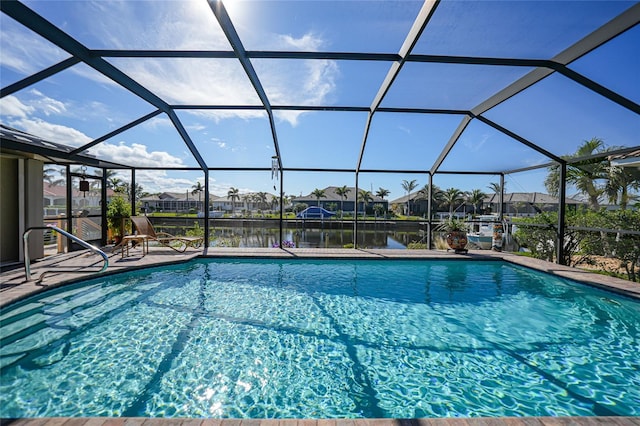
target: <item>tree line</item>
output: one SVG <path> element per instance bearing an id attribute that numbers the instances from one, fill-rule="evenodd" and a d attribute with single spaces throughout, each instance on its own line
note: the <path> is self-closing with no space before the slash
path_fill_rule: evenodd
<path id="1" fill-rule="evenodd" d="M 600 259 L 616 259 L 620 269 L 625 271 L 626 278 L 632 281 L 640 281 L 640 205 L 636 191 L 640 190 L 640 168 L 615 166 L 605 154 L 617 150 L 621 147 L 606 147 L 602 139 L 594 138 L 583 142 L 574 154 L 566 157 L 568 159 L 584 159 L 567 166 L 566 183 L 574 186 L 587 200 L 586 207 L 567 212 L 565 219 L 566 228 L 563 237 L 563 259 L 556 259 L 558 239 L 558 212 L 542 212 L 531 218 L 522 218 L 517 221 L 518 229 L 515 234 L 516 239 L 520 245 L 526 247 L 534 257 L 573 266 L 587 263 L 606 270 L 606 266 Z M 557 196 L 560 189 L 560 170 L 558 165 L 549 167 L 545 185 L 549 193 Z M 600 204 L 605 200 L 618 208 L 614 210 L 605 208 Z"/>

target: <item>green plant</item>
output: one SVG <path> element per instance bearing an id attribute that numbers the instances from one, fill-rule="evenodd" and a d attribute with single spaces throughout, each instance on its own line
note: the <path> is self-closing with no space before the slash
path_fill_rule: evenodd
<path id="1" fill-rule="evenodd" d="M 426 249 L 428 248 L 426 243 L 412 242 L 407 245 L 407 249 Z"/>
<path id="2" fill-rule="evenodd" d="M 200 227 L 199 222 L 195 221 L 194 224 L 193 228 L 189 229 L 186 230 L 186 236 L 195 237 L 203 237 L 204 235 L 204 228 Z"/>
<path id="3" fill-rule="evenodd" d="M 456 217 L 451 216 L 444 221 L 436 226 L 436 231 L 445 232 L 447 233 L 451 232 L 455 232 L 459 231 L 466 232 L 467 228 L 464 221 L 456 218 Z"/>
<path id="4" fill-rule="evenodd" d="M 448 247 L 448 245 L 445 239 L 440 236 L 435 236 L 433 241 L 434 245 L 437 250 L 446 250 Z"/>
<path id="5" fill-rule="evenodd" d="M 617 259 L 620 268 L 626 272 L 627 279 L 631 281 L 639 281 L 640 238 L 635 232 L 640 231 L 640 212 L 628 210 L 606 211 L 579 210 L 575 212 L 567 214 L 563 249 L 564 257 L 563 262 L 567 265 L 591 264 L 604 268 L 596 259 Z M 516 222 L 518 230 L 513 234 L 520 245 L 530 250 L 530 256 L 549 261 L 556 261 L 557 227 L 558 215 L 554 212 L 543 212 L 531 218 L 519 218 Z"/>
<path id="6" fill-rule="evenodd" d="M 127 218 L 131 216 L 131 206 L 124 196 L 118 194 L 111 199 L 107 207 L 107 225 L 113 236 L 121 236 L 124 231 L 122 221 L 123 218 Z"/>

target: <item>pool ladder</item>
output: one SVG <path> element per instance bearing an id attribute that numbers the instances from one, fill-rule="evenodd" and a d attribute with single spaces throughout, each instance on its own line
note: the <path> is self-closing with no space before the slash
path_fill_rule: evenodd
<path id="1" fill-rule="evenodd" d="M 53 230 L 93 252 L 98 254 L 102 257 L 103 263 L 102 269 L 97 273 L 101 273 L 105 271 L 109 265 L 108 256 L 103 251 L 72 234 L 52 224 L 47 224 L 49 225 L 41 226 L 31 227 L 26 230 L 23 235 L 23 250 L 26 280 L 27 281 L 32 281 L 30 259 L 28 247 L 28 240 L 30 233 L 34 230 Z M 78 269 L 70 270 L 66 270 L 56 269 L 56 272 L 82 272 Z M 52 271 L 45 271 L 40 276 L 36 282 L 40 283 L 44 277 L 45 274 Z"/>

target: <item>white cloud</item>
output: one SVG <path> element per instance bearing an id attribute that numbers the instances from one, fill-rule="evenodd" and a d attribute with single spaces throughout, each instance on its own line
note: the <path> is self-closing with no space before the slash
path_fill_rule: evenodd
<path id="1" fill-rule="evenodd" d="M 466 138 L 461 142 L 464 147 L 470 152 L 476 152 L 480 151 L 485 144 L 490 138 L 490 134 L 482 134 L 479 139 L 473 138 Z"/>
<path id="2" fill-rule="evenodd" d="M 75 9 L 81 8 L 78 16 L 87 20 L 100 15 L 100 20 L 92 19 L 90 29 L 94 38 L 110 48 L 125 49 L 129 48 L 142 49 L 174 49 L 211 50 L 229 49 L 229 45 L 206 1 L 198 0 L 182 0 L 180 1 L 160 1 L 149 4 L 145 2 L 115 1 L 104 1 L 82 2 L 78 5 L 74 5 Z"/>
<path id="3" fill-rule="evenodd" d="M 9 123 L 10 126 L 17 128 L 46 140 L 63 144 L 68 146 L 77 147 L 81 146 L 87 143 L 91 142 L 92 138 L 77 130 L 66 126 L 50 123 L 38 118 L 23 118 Z"/>
<path id="4" fill-rule="evenodd" d="M 206 1 L 155 2 L 151 8 L 143 2 L 94 1 L 75 3 L 64 23 L 70 33 L 91 47 L 119 49 L 165 49 L 230 50 L 229 45 Z M 260 100 L 238 61 L 233 59 L 149 59 L 113 58 L 108 60 L 169 103 L 202 105 L 219 104 L 261 105 Z M 270 66 L 262 67 L 259 77 L 266 88 L 271 104 L 296 104 L 323 105 L 335 93 L 338 68 L 337 62 L 324 60 L 294 61 L 272 60 Z M 279 34 L 254 31 L 255 35 L 261 37 L 263 43 L 277 50 L 318 51 L 326 44 L 326 40 L 319 34 L 311 32 L 295 37 L 289 34 Z M 262 111 L 200 111 L 196 113 L 217 120 L 240 117 L 248 119 L 264 116 Z M 114 83 L 85 65 L 81 64 L 72 68 L 73 72 L 82 77 L 105 84 Z M 278 118 L 295 126 L 303 111 L 284 111 L 278 113 Z M 62 113 L 51 104 L 47 110 L 49 114 Z"/>
<path id="5" fill-rule="evenodd" d="M 536 166 L 544 164 L 547 164 L 550 160 L 545 157 L 540 156 L 532 158 L 530 157 L 526 157 L 524 151 L 521 157 L 525 157 L 522 162 L 527 166 Z"/>
<path id="6" fill-rule="evenodd" d="M 225 119 L 238 118 L 249 120 L 259 118 L 267 119 L 267 115 L 265 111 L 261 110 L 189 110 L 183 111 L 191 116 L 195 116 L 202 119 L 211 120 L 216 124 Z"/>
<path id="7" fill-rule="evenodd" d="M 227 144 L 225 142 L 221 141 L 217 141 L 216 143 L 221 149 L 225 149 L 227 146 Z"/>
<path id="8" fill-rule="evenodd" d="M 181 159 L 163 151 L 147 151 L 148 147 L 144 145 L 135 143 L 128 145 L 123 142 L 116 144 L 105 142 L 92 147 L 89 151 L 90 154 L 107 161 L 128 165 L 142 167 L 156 167 L 160 166 L 173 167 L 183 167 L 184 163 Z"/>
<path id="9" fill-rule="evenodd" d="M 41 111 L 47 116 L 52 115 L 62 115 L 67 113 L 67 109 L 64 103 L 58 100 L 49 97 L 45 95 L 36 89 L 33 89 L 28 92 L 35 97 L 30 103 L 36 108 Z"/>
<path id="10" fill-rule="evenodd" d="M 288 49 L 296 49 L 302 51 L 317 51 L 325 44 L 321 37 L 317 36 L 312 33 L 308 33 L 299 38 L 295 38 L 290 35 L 279 35 L 278 38 L 283 46 Z"/>
<path id="11" fill-rule="evenodd" d="M 30 115 L 38 113 L 42 113 L 47 116 L 58 115 L 70 115 L 66 105 L 60 101 L 49 97 L 34 89 L 27 91 L 26 95 L 19 98 L 13 95 L 10 95 L 0 100 L 1 109 L 0 114 L 4 116 L 21 117 L 25 118 Z"/>
<path id="12" fill-rule="evenodd" d="M 142 187 L 144 191 L 151 193 L 166 192 L 184 192 L 191 188 L 193 184 L 193 180 L 189 178 L 180 178 L 168 176 L 166 171 L 146 170 L 141 170 L 136 172 L 136 183 Z"/>
<path id="13" fill-rule="evenodd" d="M 191 104 L 195 105 L 226 104 L 232 105 L 237 104 L 260 105 L 260 101 L 244 72 L 237 61 L 226 59 L 178 59 L 166 58 L 138 60 L 129 58 L 113 60 L 115 64 L 134 79 L 153 91 L 164 100 L 171 104 Z"/>
<path id="14" fill-rule="evenodd" d="M 204 185 L 204 178 L 200 177 L 194 180 L 191 178 L 182 178 L 168 175 L 166 171 L 146 170 L 141 170 L 136 172 L 136 180 L 137 184 L 141 185 L 144 191 L 151 193 L 168 192 L 185 193 L 187 190 L 191 194 L 192 187 L 196 181 Z M 239 186 L 228 183 L 218 183 L 215 178 L 210 178 L 209 183 L 209 190 L 211 195 L 220 196 L 225 196 L 232 186 Z M 240 193 L 257 192 L 249 188 L 240 188 Z"/>
<path id="15" fill-rule="evenodd" d="M 328 60 L 316 60 L 314 61 L 305 61 L 305 65 L 308 71 L 309 79 L 304 84 L 305 93 L 308 99 L 303 100 L 313 105 L 318 104 L 324 100 L 335 91 L 336 85 L 335 80 L 339 73 L 337 62 Z"/>
<path id="16" fill-rule="evenodd" d="M 399 124 L 398 129 L 401 131 L 405 133 L 410 135 L 412 133 L 410 128 L 407 127 Z"/>
<path id="17" fill-rule="evenodd" d="M 26 118 L 27 116 L 35 111 L 35 108 L 22 102 L 16 97 L 11 95 L 5 97 L 0 100 L 0 115 L 4 116 L 13 117 Z"/>
<path id="18" fill-rule="evenodd" d="M 256 60 L 252 62 L 270 100 L 273 105 L 323 105 L 331 102 L 336 93 L 337 79 L 341 73 L 337 61 L 326 60 Z M 299 38 L 295 38 L 289 35 L 277 35 L 273 37 L 277 43 L 272 47 L 277 50 L 289 50 L 316 51 L 326 44 L 325 40 L 313 33 L 307 33 Z M 297 125 L 299 117 L 305 112 L 297 111 L 277 111 L 275 115 L 279 119 L 289 123 L 293 126 Z"/>
<path id="19" fill-rule="evenodd" d="M 174 129 L 173 124 L 169 118 L 164 115 L 160 115 L 148 120 L 141 124 L 144 128 L 155 130 L 159 128 L 169 128 Z"/>
<path id="20" fill-rule="evenodd" d="M 205 130 L 207 127 L 204 125 L 199 123 L 195 123 L 187 126 L 185 126 L 187 130 L 199 132 Z"/>
<path id="21" fill-rule="evenodd" d="M 119 87 L 119 85 L 115 82 L 109 78 L 90 67 L 82 63 L 81 63 L 69 69 L 78 76 L 97 83 L 100 84 Z"/>
<path id="22" fill-rule="evenodd" d="M 34 34 L 13 20 L 2 14 L 0 29 L 0 63 L 5 67 L 26 76 L 34 73 L 63 60 L 70 55 L 40 37 L 34 36 Z"/>

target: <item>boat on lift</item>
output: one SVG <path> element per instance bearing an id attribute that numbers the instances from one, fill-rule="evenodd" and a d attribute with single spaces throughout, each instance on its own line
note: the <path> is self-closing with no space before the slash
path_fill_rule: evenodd
<path id="1" fill-rule="evenodd" d="M 470 247 L 488 250 L 493 248 L 494 244 L 494 224 L 501 224 L 499 216 L 495 214 L 490 215 L 478 215 L 473 221 L 469 222 L 471 225 L 471 230 L 467 234 L 468 243 Z"/>

